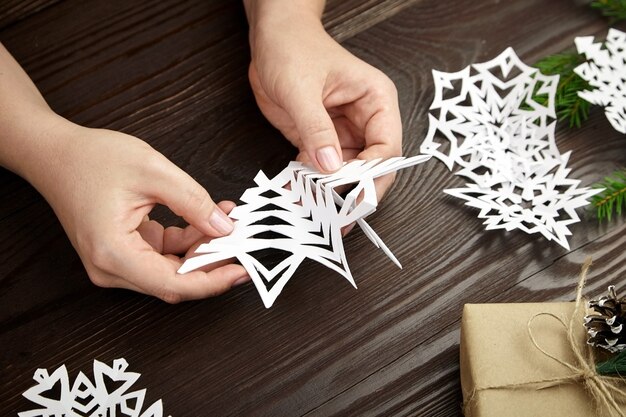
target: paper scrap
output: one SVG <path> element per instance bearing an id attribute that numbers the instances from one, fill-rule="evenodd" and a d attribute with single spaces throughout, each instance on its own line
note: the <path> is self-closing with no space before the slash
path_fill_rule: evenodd
<path id="1" fill-rule="evenodd" d="M 575 68 L 574 72 L 596 89 L 582 91 L 577 94 L 585 100 L 593 104 L 605 106 L 605 115 L 615 129 L 620 132 L 626 134 L 626 33 L 612 28 L 608 32 L 606 43 L 593 43 L 593 36 L 577 37 L 575 41 L 578 52 L 585 55 L 588 61 Z"/>
<path id="2" fill-rule="evenodd" d="M 43 408 L 39 408 L 18 413 L 19 417 L 63 417 L 96 416 L 163 417 L 162 400 L 157 401 L 141 413 L 146 393 L 145 389 L 130 391 L 131 387 L 139 378 L 141 374 L 126 371 L 128 364 L 125 359 L 115 359 L 111 367 L 94 359 L 93 368 L 93 381 L 87 377 L 81 371 L 71 385 L 65 364 L 61 366 L 50 375 L 46 369 L 38 369 L 35 373 L 33 378 L 38 384 L 23 393 L 24 397 Z M 57 400 L 44 394 L 53 389 L 58 390 L 60 396 Z M 118 387 L 111 391 L 105 382 L 105 378 L 117 383 Z"/>
<path id="3" fill-rule="evenodd" d="M 245 191 L 240 199 L 245 204 L 234 207 L 229 216 L 235 220 L 235 227 L 230 235 L 215 239 L 195 250 L 199 255 L 186 260 L 178 272 L 185 273 L 224 259 L 237 258 L 250 276 L 267 308 L 271 307 L 285 285 L 305 259 L 311 259 L 341 274 L 356 288 L 344 251 L 341 229 L 355 222 L 359 225 L 368 238 L 400 267 L 400 263 L 364 219 L 376 209 L 378 203 L 373 179 L 427 161 L 431 156 L 420 155 L 408 158 L 401 157 L 368 161 L 357 160 L 347 163 L 335 173 L 323 174 L 299 162 L 292 162 L 280 173 L 270 180 L 261 170 L 255 178 L 256 186 Z M 275 266 L 268 268 L 256 256 L 258 252 L 268 248 L 287 255 Z M 337 187 L 355 184 L 344 200 L 336 191 Z"/>
<path id="4" fill-rule="evenodd" d="M 447 73 L 434 70 L 435 96 L 430 109 L 428 134 L 421 146 L 421 152 L 438 158 L 451 170 L 459 166 L 455 174 L 466 178 L 469 182 L 462 188 L 444 190 L 448 194 L 466 200 L 466 205 L 480 209 L 478 217 L 485 220 L 486 229 L 522 230 L 527 233 L 539 233 L 569 249 L 567 238 L 571 233 L 567 226 L 580 220 L 574 209 L 588 204 L 587 199 L 602 190 L 578 187 L 579 181 L 566 178 L 570 171 L 566 166 L 570 153 L 560 154 L 555 143 L 555 116 L 554 101 L 559 76 L 545 76 L 537 69 L 525 65 L 517 56 L 512 48 L 508 48 L 493 60 L 469 66 L 459 72 Z M 545 97 L 545 105 L 536 101 L 536 96 Z"/>

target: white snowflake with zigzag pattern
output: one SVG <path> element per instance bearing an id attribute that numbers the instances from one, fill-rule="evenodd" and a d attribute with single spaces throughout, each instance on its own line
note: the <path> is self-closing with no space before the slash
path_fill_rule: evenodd
<path id="1" fill-rule="evenodd" d="M 580 91 L 578 95 L 585 100 L 593 104 L 604 106 L 607 119 L 616 130 L 622 133 L 626 133 L 626 33 L 610 28 L 605 43 L 593 43 L 594 38 L 590 36 L 576 38 L 575 42 L 578 52 L 585 55 L 588 61 L 575 68 L 574 72 L 589 83 L 595 89 L 591 90 Z"/>
<path id="2" fill-rule="evenodd" d="M 24 397 L 41 407 L 28 411 L 18 413 L 19 417 L 163 417 L 162 403 L 160 399 L 142 412 L 146 389 L 131 391 L 131 387 L 139 378 L 141 374 L 126 371 L 128 364 L 125 359 L 115 359 L 111 367 L 94 359 L 93 368 L 93 380 L 89 379 L 84 373 L 80 372 L 74 382 L 71 384 L 65 364 L 58 368 L 50 375 L 46 369 L 38 369 L 35 373 L 33 378 L 38 384 L 23 393 Z M 48 397 L 42 394 L 54 389 L 61 393 L 58 399 Z M 105 377 L 120 385 L 111 391 L 107 386 Z"/>
<path id="3" fill-rule="evenodd" d="M 245 203 L 234 208 L 229 215 L 236 221 L 232 234 L 211 241 L 197 248 L 197 256 L 187 259 L 178 272 L 184 273 L 221 260 L 236 258 L 248 272 L 266 307 L 271 307 L 285 285 L 305 259 L 311 259 L 339 273 L 355 287 L 356 285 L 349 268 L 343 246 L 342 229 L 353 223 L 358 224 L 369 239 L 400 267 L 400 264 L 371 227 L 363 219 L 376 210 L 378 204 L 374 182 L 377 178 L 407 167 L 425 162 L 431 157 L 422 155 L 408 158 L 401 157 L 368 161 L 357 160 L 347 163 L 335 173 L 323 174 L 299 162 L 292 162 L 280 173 L 270 180 L 261 170 L 254 179 L 256 186 L 245 191 L 240 200 Z M 271 268 L 265 266 L 257 254 L 265 248 L 288 254 L 283 260 Z M 343 200 L 337 189 L 351 184 L 355 185 Z"/>

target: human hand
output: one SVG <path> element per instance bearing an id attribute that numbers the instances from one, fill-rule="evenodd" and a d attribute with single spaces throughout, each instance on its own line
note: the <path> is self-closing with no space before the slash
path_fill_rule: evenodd
<path id="1" fill-rule="evenodd" d="M 268 120 L 300 151 L 297 159 L 311 164 L 323 172 L 332 172 L 341 167 L 342 160 L 388 158 L 401 155 L 402 128 L 396 90 L 393 83 L 385 74 L 354 56 L 342 47 L 326 33 L 320 21 L 321 9 L 313 10 L 306 4 L 267 1 L 246 3 L 250 27 L 252 59 L 249 69 L 249 79 L 259 107 Z M 379 200 L 392 183 L 395 175 L 391 174 L 375 181 Z"/>
<path id="2" fill-rule="evenodd" d="M 81 259 L 92 282 L 98 286 L 124 288 L 155 296 L 169 303 L 215 296 L 249 279 L 244 268 L 239 265 L 224 263 L 213 265 L 211 270 L 196 271 L 181 275 L 176 272 L 183 262 L 179 256 L 192 252 L 202 238 L 221 236 L 232 232 L 232 221 L 225 215 L 235 206 L 231 201 L 215 205 L 208 194 L 197 182 L 144 142 L 134 137 L 114 131 L 84 128 L 65 121 L 58 121 L 51 131 L 57 132 L 55 145 L 47 159 L 48 163 L 29 170 L 27 177 L 46 198 L 53 208 Z M 165 228 L 147 216 L 157 203 L 168 206 L 174 213 L 184 218 L 190 225 L 183 229 L 175 227 Z"/>

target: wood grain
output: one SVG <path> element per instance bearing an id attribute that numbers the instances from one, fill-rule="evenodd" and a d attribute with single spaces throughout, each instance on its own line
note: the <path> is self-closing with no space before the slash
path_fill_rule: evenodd
<path id="1" fill-rule="evenodd" d="M 0 5 L 0 29 L 1 29 L 13 24 L 56 4 L 62 0 L 4 0 Z"/>
<path id="2" fill-rule="evenodd" d="M 385 201 L 369 222 L 405 266 L 400 270 L 372 248 L 370 242 L 356 230 L 346 238 L 347 256 L 359 289 L 319 265 L 305 262 L 271 310 L 266 310 L 250 284 L 213 299 L 173 306 L 128 291 L 99 289 L 90 284 L 80 262 L 46 202 L 20 178 L 0 170 L 0 347 L 0 415 L 12 415 L 30 407 L 20 394 L 30 386 L 35 368 L 67 365 L 72 376 L 89 369 L 94 358 L 108 362 L 123 356 L 142 377 L 137 385 L 148 388 L 148 401 L 163 398 L 166 412 L 174 416 L 330 416 L 334 415 L 459 416 L 461 399 L 458 370 L 458 342 L 462 305 L 469 302 L 512 302 L 570 300 L 579 268 L 586 255 L 595 257 L 588 290 L 595 295 L 610 283 L 626 285 L 626 223 L 602 224 L 583 211 L 581 222 L 573 226 L 569 252 L 536 236 L 484 230 L 474 211 L 441 191 L 463 183 L 435 160 L 401 173 Z M 256 107 L 246 78 L 249 55 L 245 18 L 240 2 L 198 1 L 65 1 L 6 14 L 13 6 L 0 9 L 0 39 L 26 69 L 56 111 L 80 124 L 119 130 L 139 136 L 191 174 L 218 199 L 237 199 L 260 168 L 273 175 L 296 153 L 264 119 Z M 511 45 L 526 63 L 572 46 L 575 35 L 606 33 L 607 22 L 590 10 L 567 0 L 460 1 L 456 2 L 376 0 L 362 2 L 331 0 L 325 13 L 325 27 L 353 53 L 385 71 L 397 84 L 403 118 L 405 154 L 416 154 L 427 129 L 427 112 L 434 93 L 430 70 L 456 71 L 467 65 L 492 58 Z M 581 130 L 559 127 L 556 140 L 561 151 L 572 150 L 572 175 L 588 185 L 626 163 L 626 139 L 612 129 L 598 108 Z M 169 225 L 180 221 L 161 208 L 155 218 Z"/>

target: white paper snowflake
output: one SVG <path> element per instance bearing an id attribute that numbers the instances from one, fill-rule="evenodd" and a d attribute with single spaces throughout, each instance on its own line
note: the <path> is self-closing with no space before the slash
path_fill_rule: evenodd
<path id="1" fill-rule="evenodd" d="M 587 204 L 586 199 L 600 191 L 578 187 L 579 181 L 565 178 L 570 171 L 566 166 L 570 154 L 560 155 L 555 142 L 555 120 L 554 99 L 559 76 L 547 76 L 521 62 L 511 47 L 501 54 L 489 62 L 473 65 L 455 73 L 433 72 L 435 95 L 431 108 L 429 129 L 421 148 L 423 153 L 432 155 L 443 161 L 450 171 L 459 166 L 455 174 L 464 177 L 469 181 L 464 188 L 444 190 L 449 194 L 467 201 L 467 205 L 480 209 L 479 218 L 484 218 L 487 229 L 523 230 L 528 233 L 539 233 L 569 249 L 566 237 L 571 234 L 567 226 L 580 220 L 574 210 Z M 535 101 L 537 95 L 545 97 L 545 105 Z"/>
<path id="2" fill-rule="evenodd" d="M 567 238 L 571 233 L 567 226 L 580 220 L 574 209 L 588 205 L 587 199 L 598 192 L 588 188 L 578 188 L 580 181 L 566 178 L 570 171 L 566 166 L 570 153 L 565 153 L 561 162 L 554 160 L 541 166 L 528 175 L 524 182 L 504 182 L 493 188 L 482 188 L 476 184 L 468 184 L 463 188 L 444 190 L 449 194 L 467 201 L 466 205 L 480 209 L 479 218 L 485 219 L 486 230 L 499 229 L 511 230 L 519 229 L 529 233 L 541 233 L 546 239 L 555 241 L 569 250 Z"/>
<path id="3" fill-rule="evenodd" d="M 594 38 L 590 36 L 576 38 L 575 42 L 578 52 L 585 55 L 588 61 L 577 67 L 574 71 L 596 89 L 590 91 L 586 90 L 578 93 L 581 98 L 593 104 L 604 106 L 606 116 L 614 128 L 621 133 L 626 133 L 626 33 L 613 29 L 609 29 L 605 44 L 599 43 L 593 43 Z"/>
<path id="4" fill-rule="evenodd" d="M 79 417 L 83 416 L 98 417 L 163 417 L 162 401 L 158 400 L 142 413 L 142 409 L 146 390 L 129 391 L 132 386 L 139 378 L 141 374 L 125 371 L 129 364 L 123 359 L 115 359 L 112 368 L 101 362 L 94 360 L 93 367 L 93 381 L 80 372 L 74 382 L 70 384 L 68 373 L 65 364 L 58 368 L 50 375 L 46 369 L 38 369 L 35 373 L 33 378 L 38 384 L 23 393 L 24 397 L 41 407 L 33 410 L 17 413 L 19 417 Z M 60 399 L 55 399 L 42 395 L 53 388 L 60 391 Z M 110 392 L 106 384 L 106 379 L 122 385 Z"/>
<path id="5" fill-rule="evenodd" d="M 240 199 L 246 204 L 235 207 L 229 215 L 236 220 L 234 230 L 230 235 L 216 239 L 199 247 L 196 251 L 199 255 L 185 261 L 178 272 L 184 273 L 224 259 L 237 258 L 250 276 L 267 308 L 271 306 L 303 260 L 308 258 L 338 272 L 356 287 L 344 253 L 341 229 L 355 222 L 359 225 L 369 239 L 401 267 L 398 261 L 364 219 L 376 209 L 378 203 L 373 179 L 407 167 L 424 162 L 431 157 L 422 155 L 409 158 L 396 158 L 369 161 L 357 160 L 346 164 L 334 174 L 322 174 L 298 162 L 292 162 L 280 173 L 270 180 L 262 171 L 255 178 L 256 187 L 246 190 Z M 269 269 L 258 258 L 258 251 L 269 249 L 286 254 L 285 259 Z M 344 200 L 336 191 L 336 187 L 356 184 Z"/>
<path id="6" fill-rule="evenodd" d="M 485 63 L 476 64 L 454 73 L 446 73 L 433 70 L 435 94 L 430 110 L 438 112 L 438 116 L 429 114 L 429 130 L 420 150 L 443 161 L 451 171 L 455 165 L 467 167 L 476 153 L 490 153 L 489 148 L 495 146 L 505 151 L 530 147 L 527 151 L 540 156 L 542 150 L 554 157 L 558 156 L 553 134 L 555 113 L 553 104 L 559 76 L 547 76 L 521 62 L 512 48 L 508 48 L 496 58 Z M 537 95 L 546 95 L 546 105 L 542 105 L 533 99 Z M 517 143 L 529 136 L 533 136 L 534 148 L 528 143 Z M 487 166 L 492 172 L 495 167 Z"/>

